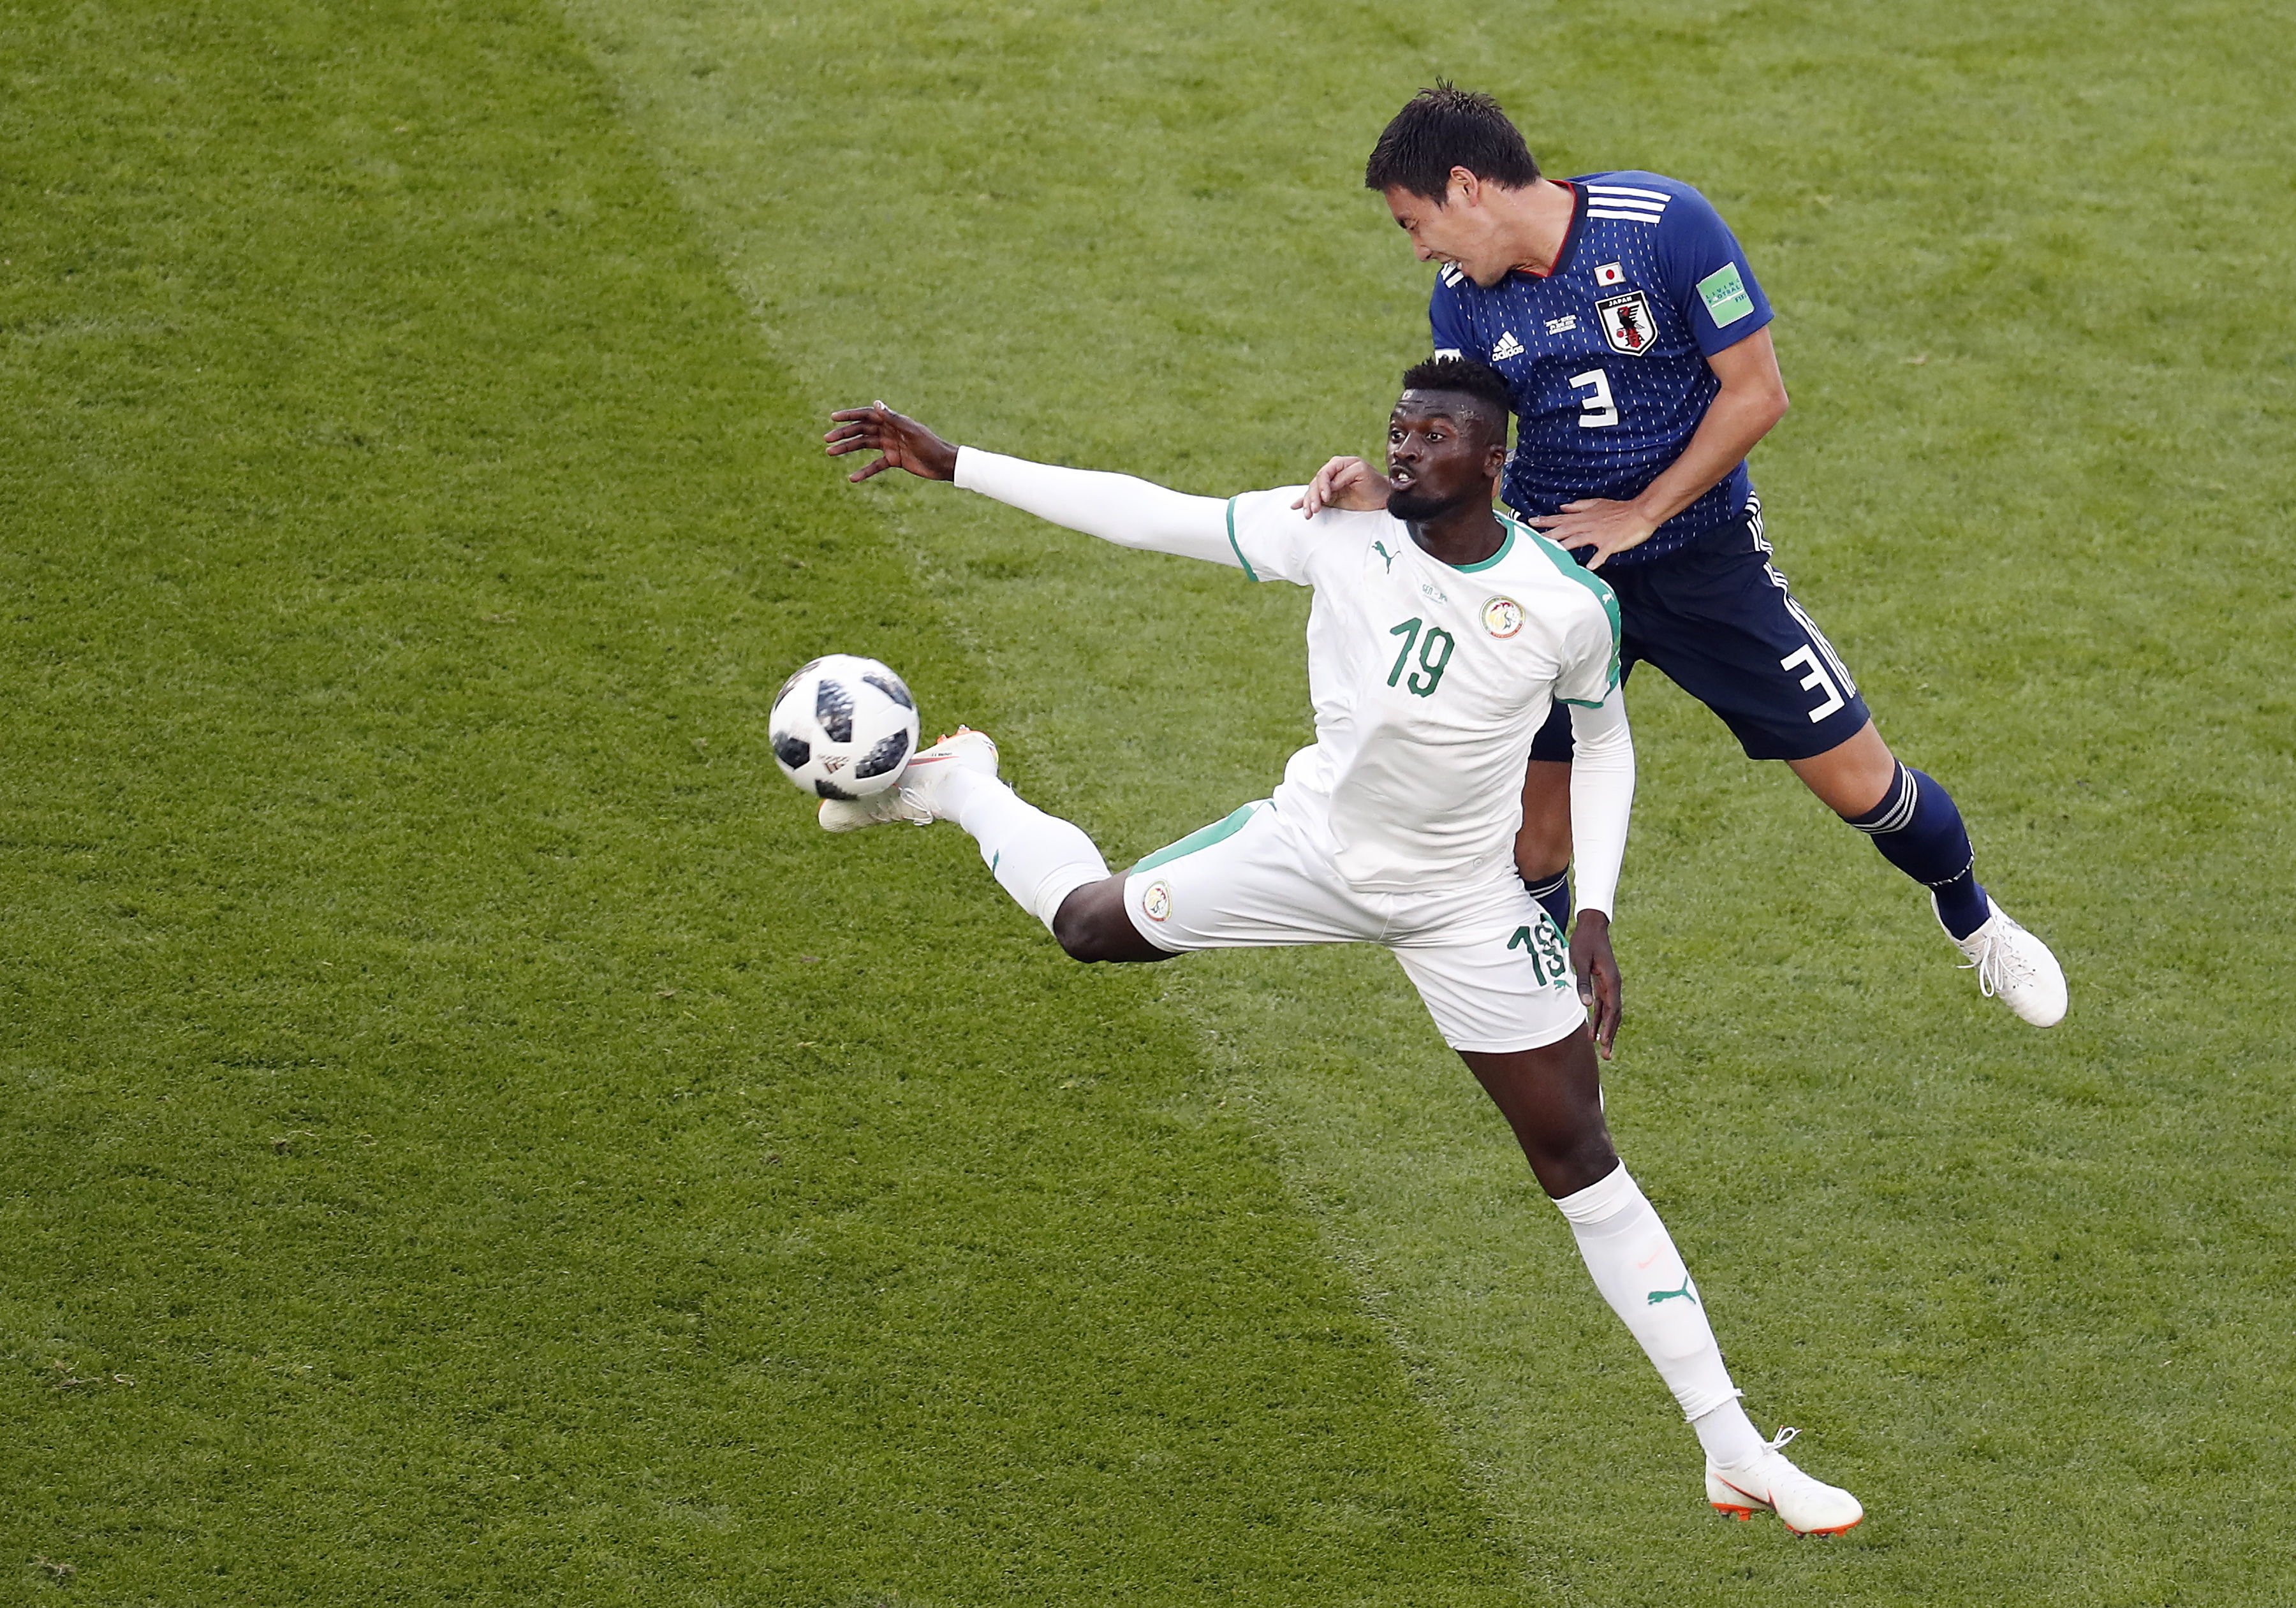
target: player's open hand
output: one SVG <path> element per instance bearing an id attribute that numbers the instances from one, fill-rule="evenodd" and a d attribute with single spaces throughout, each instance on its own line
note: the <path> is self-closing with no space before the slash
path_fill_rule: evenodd
<path id="1" fill-rule="evenodd" d="M 1357 511 L 1375 511 L 1386 509 L 1391 489 L 1388 479 L 1358 456 L 1334 456 L 1317 473 L 1302 495 L 1292 504 L 1310 519 L 1327 507 Z"/>
<path id="2" fill-rule="evenodd" d="M 1622 1015 L 1622 983 L 1611 943 L 1609 916 L 1599 910 L 1579 910 L 1570 940 L 1570 959 L 1580 998 L 1588 1009 L 1593 1033 L 1603 1059 L 1611 1059 Z"/>
<path id="3" fill-rule="evenodd" d="M 954 479 L 957 449 L 918 421 L 889 410 L 881 400 L 867 407 L 839 410 L 830 415 L 834 428 L 824 437 L 828 455 L 835 456 L 872 450 L 882 454 L 876 461 L 848 475 L 849 482 L 860 483 L 889 469 L 898 468 L 924 478 L 946 481 Z"/>
<path id="4" fill-rule="evenodd" d="M 1558 514 L 1531 517 L 1527 522 L 1573 553 L 1591 546 L 1595 551 L 1585 560 L 1587 569 L 1599 569 L 1607 558 L 1641 544 L 1655 531 L 1657 522 L 1649 518 L 1635 502 L 1601 499 L 1582 499 L 1565 503 Z"/>

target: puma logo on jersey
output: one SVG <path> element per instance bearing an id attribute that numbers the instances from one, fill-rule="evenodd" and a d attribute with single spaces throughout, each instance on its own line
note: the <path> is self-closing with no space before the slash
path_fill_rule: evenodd
<path id="1" fill-rule="evenodd" d="M 1383 540 L 1374 542 L 1374 551 L 1382 556 L 1385 561 L 1388 572 L 1391 573 L 1392 565 L 1397 555 L 1386 550 Z"/>
<path id="2" fill-rule="evenodd" d="M 1691 1288 L 1689 1277 L 1686 1272 L 1683 1286 L 1677 1289 L 1649 1292 L 1647 1297 L 1647 1305 L 1656 1305 L 1666 1300 L 1678 1297 L 1687 1300 L 1693 1305 L 1699 1304 Z"/>
<path id="3" fill-rule="evenodd" d="M 1545 321 L 1545 331 L 1551 335 L 1556 335 L 1575 331 L 1578 326 L 1577 316 L 1573 314 Z"/>
<path id="4" fill-rule="evenodd" d="M 1503 331 L 1500 339 L 1493 347 L 1491 355 L 1494 362 L 1505 361 L 1521 355 L 1525 348 L 1511 331 Z"/>

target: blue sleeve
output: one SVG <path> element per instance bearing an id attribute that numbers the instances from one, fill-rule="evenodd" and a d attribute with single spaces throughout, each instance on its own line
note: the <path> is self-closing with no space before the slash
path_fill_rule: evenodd
<path id="1" fill-rule="evenodd" d="M 1449 351 L 1475 361 L 1488 361 L 1488 354 L 1479 349 L 1467 314 L 1448 277 L 1449 269 L 1438 274 L 1431 300 L 1430 317 L 1433 352 L 1439 356 Z"/>
<path id="2" fill-rule="evenodd" d="M 1685 187 L 1667 207 L 1655 245 L 1660 271 L 1669 299 L 1692 331 L 1701 351 L 1709 357 L 1740 342 L 1772 322 L 1773 311 L 1737 241 L 1710 203 L 1701 193 Z"/>

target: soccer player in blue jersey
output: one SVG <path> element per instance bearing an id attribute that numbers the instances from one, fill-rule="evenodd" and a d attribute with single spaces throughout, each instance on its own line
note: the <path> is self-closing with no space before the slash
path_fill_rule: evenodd
<path id="1" fill-rule="evenodd" d="M 1773 312 L 1741 248 L 1711 205 L 1687 184 L 1644 171 L 1602 172 L 1558 182 L 1543 175 L 1520 133 L 1492 98 L 1441 84 L 1414 97 L 1380 135 L 1365 172 L 1423 259 L 1441 263 L 1430 311 L 1436 352 L 1490 364 L 1506 377 L 1520 430 L 1504 481 L 1504 500 L 1610 583 L 1622 612 L 1624 666 L 1646 659 L 1718 714 L 1751 758 L 1784 760 L 1820 799 L 1931 894 L 1935 916 L 1991 994 L 2034 1025 L 2054 1025 L 2067 1009 L 2065 977 L 2046 945 L 2009 917 L 1975 879 L 1972 845 L 1953 799 L 1935 780 L 1900 763 L 1881 737 L 1846 665 L 1774 566 L 1744 457 L 1784 413 L 1788 401 L 1768 331 Z M 1539 732 L 1527 769 L 1517 864 L 1560 926 L 1570 917 L 1569 725 L 1557 719 Z M 1316 478 L 1305 506 L 1383 507 L 1384 478 L 1357 459 L 1338 458 Z"/>

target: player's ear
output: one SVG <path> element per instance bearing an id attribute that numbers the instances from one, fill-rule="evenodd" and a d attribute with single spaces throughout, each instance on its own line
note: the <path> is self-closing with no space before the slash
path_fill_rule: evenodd
<path id="1" fill-rule="evenodd" d="M 1446 193 L 1442 205 L 1447 206 L 1455 200 L 1464 206 L 1473 207 L 1480 199 L 1481 182 L 1477 175 L 1464 167 L 1455 166 L 1450 170 Z"/>

